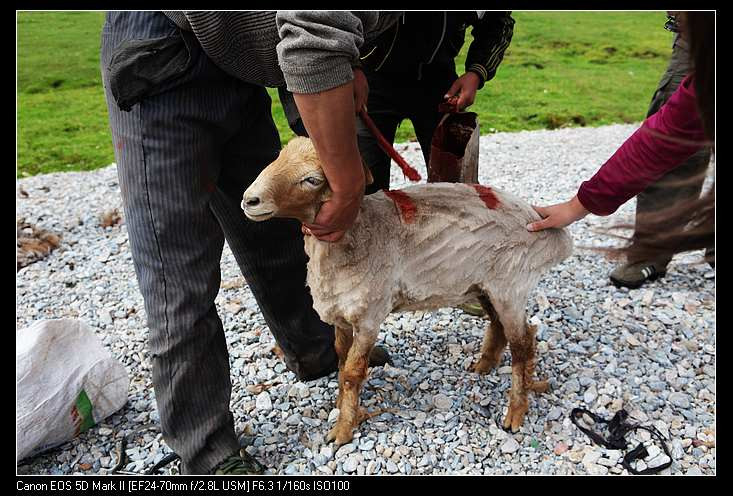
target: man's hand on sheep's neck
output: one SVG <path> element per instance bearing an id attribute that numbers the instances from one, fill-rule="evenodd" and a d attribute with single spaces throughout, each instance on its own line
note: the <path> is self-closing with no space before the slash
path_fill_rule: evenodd
<path id="1" fill-rule="evenodd" d="M 305 225 L 311 234 L 322 240 L 332 242 L 338 241 L 352 225 L 357 217 L 364 191 L 365 181 L 363 166 L 356 139 L 356 118 L 353 81 L 320 93 L 308 94 L 294 94 L 295 100 L 305 126 L 322 162 L 322 168 L 332 191 L 330 199 L 323 204 L 314 221 Z"/>

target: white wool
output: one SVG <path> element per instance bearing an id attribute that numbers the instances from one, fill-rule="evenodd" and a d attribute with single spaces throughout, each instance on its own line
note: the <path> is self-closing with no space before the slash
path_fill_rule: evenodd
<path id="1" fill-rule="evenodd" d="M 413 186 L 402 190 L 416 206 L 414 221 L 407 223 L 393 200 L 381 192 L 365 197 L 355 224 L 338 243 L 322 242 L 311 236 L 305 237 L 305 249 L 310 258 L 308 266 L 308 281 L 314 300 L 314 308 L 325 322 L 342 326 L 349 325 L 376 335 L 380 324 L 391 311 L 425 309 L 454 306 L 476 297 L 481 290 L 493 301 L 525 306 L 527 297 L 545 271 L 568 256 L 572 250 L 572 241 L 565 230 L 553 230 L 529 233 L 524 226 L 540 218 L 529 205 L 510 194 L 493 189 L 499 203 L 496 209 L 489 209 L 472 186 L 463 184 L 436 183 Z"/>

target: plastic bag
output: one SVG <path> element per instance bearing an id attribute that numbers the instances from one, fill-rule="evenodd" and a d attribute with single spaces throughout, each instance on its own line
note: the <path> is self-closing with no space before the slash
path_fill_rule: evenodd
<path id="1" fill-rule="evenodd" d="M 118 410 L 126 403 L 130 381 L 124 366 L 107 351 L 92 330 L 82 321 L 72 319 L 41 320 L 16 332 L 16 431 L 17 443 L 16 462 L 54 447 L 70 440 Z"/>

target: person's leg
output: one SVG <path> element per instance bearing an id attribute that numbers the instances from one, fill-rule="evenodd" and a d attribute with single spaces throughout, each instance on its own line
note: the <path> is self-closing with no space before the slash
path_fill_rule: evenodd
<path id="1" fill-rule="evenodd" d="M 397 102 L 401 96 L 399 91 L 396 91 L 393 83 L 388 76 L 376 75 L 372 73 L 367 73 L 370 89 L 367 105 L 367 110 L 369 115 L 388 142 L 393 143 L 398 125 L 403 118 Z M 357 137 L 359 149 L 363 160 L 371 170 L 374 182 L 366 187 L 365 194 L 372 194 L 383 189 L 389 189 L 391 160 L 388 154 L 381 149 L 376 139 L 359 117 L 357 121 Z"/>
<path id="2" fill-rule="evenodd" d="M 709 149 L 705 148 L 694 155 L 678 167 L 670 171 L 656 182 L 648 187 L 637 196 L 637 224 L 640 220 L 639 217 L 646 213 L 655 212 L 699 195 L 704 181 L 704 174 L 710 162 L 711 154 Z M 675 41 L 673 52 L 668 67 L 652 100 L 647 116 L 651 116 L 658 111 L 661 107 L 676 90 L 681 82 L 690 70 L 688 47 L 684 40 L 678 37 Z"/>
<path id="3" fill-rule="evenodd" d="M 321 321 L 314 309 L 312 298 L 306 284 L 306 256 L 299 222 L 292 219 L 271 219 L 265 222 L 254 222 L 246 218 L 241 206 L 243 192 L 264 168 L 277 158 L 280 147 L 279 137 L 271 115 L 271 99 L 264 88 L 242 84 L 240 108 L 246 109 L 241 116 L 241 127 L 223 147 L 223 165 L 212 202 L 212 209 L 223 228 L 228 243 L 255 297 L 268 325 L 284 355 L 286 365 L 303 381 L 323 376 L 337 369 L 337 357 L 334 346 L 335 333 L 333 327 Z"/>
<path id="4" fill-rule="evenodd" d="M 206 473 L 239 448 L 229 407 L 231 387 L 228 353 L 224 333 L 214 302 L 220 286 L 220 260 L 224 236 L 210 206 L 214 193 L 205 177 L 216 174 L 221 165 L 220 147 L 237 124 L 235 87 L 232 79 L 202 57 L 183 83 L 155 96 L 145 98 L 128 112 L 119 111 L 111 91 L 107 67 L 118 44 L 127 39 L 145 40 L 169 35 L 176 30 L 160 12 L 110 12 L 102 35 L 101 62 L 122 197 L 134 266 L 145 305 L 149 329 L 149 347 L 153 366 L 152 377 L 164 440 L 181 457 L 183 473 Z"/>
<path id="5" fill-rule="evenodd" d="M 709 148 L 705 148 L 696 153 L 682 164 L 669 172 L 655 183 L 650 186 L 637 196 L 636 219 L 636 226 L 643 226 L 643 214 L 652 213 L 695 198 L 700 195 L 711 157 L 711 152 Z"/>
<path id="6" fill-rule="evenodd" d="M 444 114 L 438 113 L 438 106 L 443 101 L 443 97 L 457 77 L 453 63 L 437 66 L 430 66 L 424 69 L 423 78 L 417 85 L 410 98 L 405 100 L 405 104 L 409 106 L 407 110 L 409 118 L 412 122 L 427 167 L 429 163 L 432 138 L 438 125 Z"/>
<path id="7" fill-rule="evenodd" d="M 427 168 L 430 162 L 430 156 L 432 137 L 443 115 L 437 112 L 428 112 L 427 109 L 414 114 L 410 116 L 418 141 L 420 144 L 426 167 Z"/>
<path id="8" fill-rule="evenodd" d="M 637 196 L 635 237 L 642 236 L 638 233 L 654 231 L 652 227 L 644 224 L 645 214 L 656 212 L 699 196 L 704 182 L 704 174 L 708 167 L 711 156 L 710 150 L 706 148 L 698 152 L 683 163 L 649 186 Z M 688 46 L 680 37 L 675 40 L 672 57 L 648 108 L 647 118 L 657 112 L 674 92 L 690 70 Z M 622 264 L 613 271 L 610 276 L 612 282 L 618 286 L 638 287 L 647 280 L 653 280 L 665 274 L 670 257 L 665 257 L 658 260 L 651 260 Z"/>

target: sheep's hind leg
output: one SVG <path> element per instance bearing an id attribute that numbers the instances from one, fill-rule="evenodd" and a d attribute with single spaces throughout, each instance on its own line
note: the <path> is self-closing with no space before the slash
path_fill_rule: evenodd
<path id="1" fill-rule="evenodd" d="M 501 359 L 502 354 L 506 346 L 507 342 L 502 324 L 488 296 L 484 295 L 480 295 L 478 299 L 490 319 L 490 324 L 486 330 L 481 348 L 481 355 L 479 361 L 474 364 L 473 371 L 480 374 L 485 374 L 497 366 Z"/>
<path id="2" fill-rule="evenodd" d="M 531 358 L 526 362 L 525 369 L 525 386 L 531 391 L 537 393 L 546 393 L 549 389 L 549 384 L 548 380 L 535 380 L 533 379 L 535 371 L 537 358 L 536 357 L 536 338 L 537 326 L 526 323 L 526 325 L 528 334 L 530 338 L 532 346 L 532 351 Z"/>
<path id="3" fill-rule="evenodd" d="M 353 330 L 350 328 L 336 327 L 335 332 L 335 348 L 338 358 L 338 370 L 339 390 L 336 402 L 336 407 L 340 409 L 341 408 L 343 389 L 343 369 L 347 359 L 349 351 L 353 343 Z"/>
<path id="4" fill-rule="evenodd" d="M 529 404 L 528 395 L 530 391 L 540 393 L 547 391 L 548 387 L 548 381 L 537 381 L 533 380 L 536 362 L 536 327 L 523 323 L 518 331 L 509 335 L 509 344 L 512 356 L 512 386 L 509 393 L 510 399 L 509 407 L 503 425 L 505 429 L 510 429 L 514 432 L 518 431 L 528 410 Z"/>
<path id="5" fill-rule="evenodd" d="M 362 385 L 367 375 L 369 354 L 376 340 L 376 333 L 355 329 L 353 337 L 353 343 L 348 351 L 348 355 L 340 374 L 340 411 L 338 420 L 327 436 L 327 441 L 335 441 L 335 445 L 343 445 L 353 440 L 353 431 L 361 421 L 370 416 L 359 409 L 359 398 Z"/>

